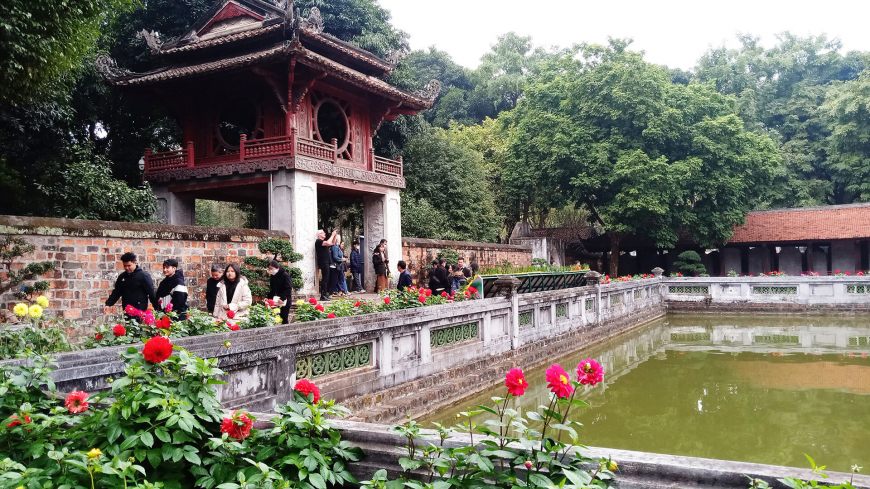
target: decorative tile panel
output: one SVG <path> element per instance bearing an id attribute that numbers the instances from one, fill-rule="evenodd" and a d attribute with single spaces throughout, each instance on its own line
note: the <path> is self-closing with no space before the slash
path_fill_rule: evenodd
<path id="1" fill-rule="evenodd" d="M 709 286 L 669 286 L 669 294 L 693 294 L 698 295 L 702 294 L 705 295 L 709 294 Z"/>
<path id="2" fill-rule="evenodd" d="M 440 347 L 463 342 L 478 338 L 478 322 L 472 322 L 463 324 L 451 326 L 430 331 L 430 347 L 434 349 Z"/>
<path id="3" fill-rule="evenodd" d="M 316 378 L 321 376 L 371 365 L 372 342 L 346 348 L 338 349 L 298 358 L 296 362 L 296 372 L 297 378 Z"/>
<path id="4" fill-rule="evenodd" d="M 753 293 L 761 295 L 797 295 L 797 286 L 753 286 Z"/>

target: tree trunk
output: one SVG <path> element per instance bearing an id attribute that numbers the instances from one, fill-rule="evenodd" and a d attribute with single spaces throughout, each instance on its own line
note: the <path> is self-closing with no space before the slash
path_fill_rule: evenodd
<path id="1" fill-rule="evenodd" d="M 620 234 L 613 232 L 607 232 L 611 245 L 609 274 L 611 279 L 615 279 L 618 275 L 619 248 L 620 240 Z"/>

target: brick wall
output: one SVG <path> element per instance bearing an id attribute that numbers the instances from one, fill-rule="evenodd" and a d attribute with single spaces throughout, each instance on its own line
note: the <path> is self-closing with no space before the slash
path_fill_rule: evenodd
<path id="1" fill-rule="evenodd" d="M 285 232 L 256 230 L 78 220 L 66 219 L 0 216 L 0 235 L 12 234 L 21 236 L 36 247 L 35 251 L 16 264 L 22 265 L 28 261 L 53 261 L 56 269 L 44 277 L 51 282 L 51 289 L 46 295 L 51 300 L 46 315 L 75 321 L 83 326 L 92 326 L 106 320 L 102 312 L 102 305 L 110 293 L 117 277 L 123 270 L 119 258 L 123 253 L 131 251 L 137 254 L 140 266 L 154 278 L 155 288 L 163 278 L 162 263 L 167 258 L 177 258 L 184 273 L 189 290 L 189 305 L 194 308 L 204 306 L 205 285 L 212 264 L 224 265 L 231 262 L 240 262 L 247 256 L 260 255 L 256 244 L 269 237 L 288 238 Z M 0 308 L 12 308 L 16 301 L 10 292 L 0 296 Z M 90 332 L 90 328 L 83 327 L 73 332 L 74 337 Z M 120 312 L 120 305 L 115 305 L 115 312 Z"/>
<path id="2" fill-rule="evenodd" d="M 532 258 L 532 247 L 502 244 L 454 241 L 402 237 L 402 259 L 408 262 L 409 270 L 416 282 L 419 278 L 419 272 L 421 268 L 425 269 L 442 249 L 449 248 L 455 250 L 465 259 L 467 264 L 476 261 L 482 268 L 495 265 L 506 260 L 517 266 L 530 266 Z M 395 271 L 395 263 L 399 260 L 391 259 L 391 266 Z"/>

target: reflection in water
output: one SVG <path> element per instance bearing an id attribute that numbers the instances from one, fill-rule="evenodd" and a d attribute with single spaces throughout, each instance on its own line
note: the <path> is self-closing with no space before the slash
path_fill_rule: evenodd
<path id="1" fill-rule="evenodd" d="M 606 370 L 604 382 L 577 395 L 592 406 L 583 410 L 572 410 L 572 418 L 587 425 L 582 442 L 594 446 L 802 467 L 806 466 L 805 452 L 833 470 L 848 471 L 851 464 L 870 465 L 870 443 L 865 431 L 870 419 L 870 344 L 870 326 L 860 318 L 711 316 L 669 316 L 635 331 L 572 356 L 554 360 L 571 373 L 580 361 L 590 356 L 599 360 Z M 520 400 L 519 411 L 549 403 L 543 367 L 525 371 L 531 386 Z M 475 404 L 491 405 L 490 397 L 506 395 L 502 385 L 424 419 L 452 424 L 456 412 Z"/>

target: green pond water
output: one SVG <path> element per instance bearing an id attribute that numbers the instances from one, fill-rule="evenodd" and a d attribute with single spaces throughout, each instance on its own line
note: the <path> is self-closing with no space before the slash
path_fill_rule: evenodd
<path id="1" fill-rule="evenodd" d="M 578 363 L 589 356 L 600 361 L 606 370 L 604 382 L 577 394 L 591 407 L 572 410 L 571 418 L 584 423 L 583 444 L 591 446 L 800 467 L 807 467 L 804 452 L 832 470 L 849 472 L 851 465 L 870 466 L 870 319 L 780 316 L 677 316 L 667 317 L 573 355 L 552 360 L 573 374 Z M 549 402 L 544 373 L 548 366 L 524 370 L 531 387 L 515 406 L 522 412 Z M 421 419 L 426 428 L 431 420 L 454 425 L 456 413 L 478 404 L 491 405 L 490 397 L 507 395 L 502 384 L 480 395 Z M 481 425 L 486 418 L 482 414 L 474 419 Z"/>

